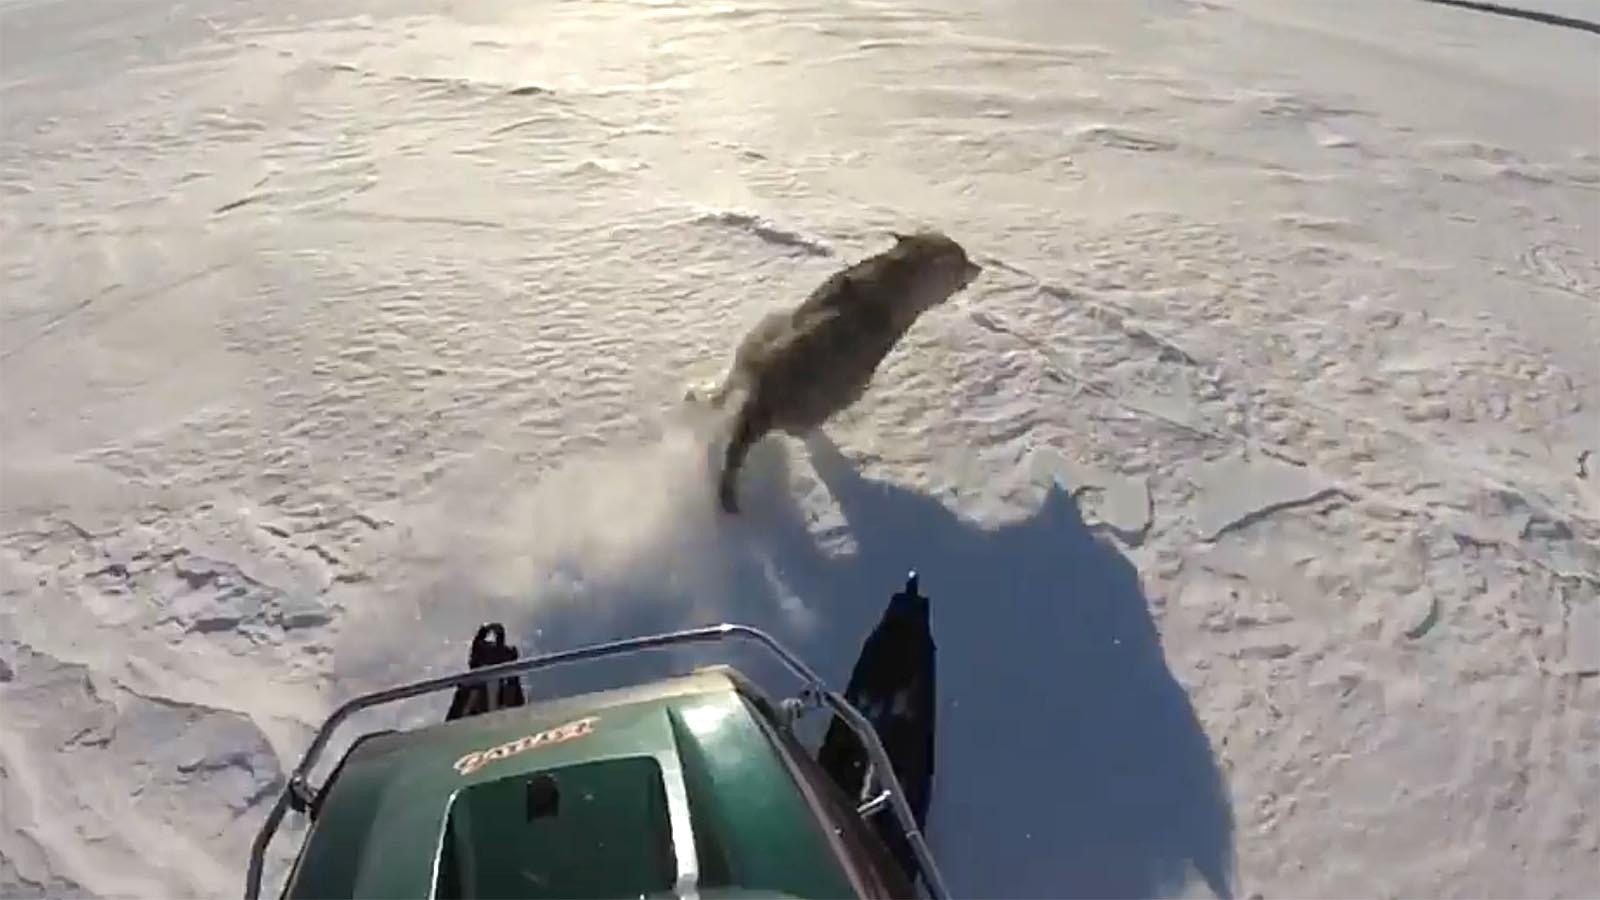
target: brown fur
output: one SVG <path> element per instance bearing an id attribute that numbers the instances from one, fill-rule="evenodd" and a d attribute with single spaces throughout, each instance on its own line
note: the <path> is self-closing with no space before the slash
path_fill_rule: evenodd
<path id="1" fill-rule="evenodd" d="M 793 310 L 769 314 L 754 326 L 737 348 L 731 370 L 710 400 L 718 407 L 735 398 L 738 404 L 719 483 L 719 501 L 726 512 L 737 512 L 736 479 L 750 447 L 774 429 L 798 436 L 818 427 L 862 397 L 879 365 L 921 314 L 965 287 L 981 270 L 952 239 L 933 231 L 898 237 L 894 247 L 834 274 Z"/>

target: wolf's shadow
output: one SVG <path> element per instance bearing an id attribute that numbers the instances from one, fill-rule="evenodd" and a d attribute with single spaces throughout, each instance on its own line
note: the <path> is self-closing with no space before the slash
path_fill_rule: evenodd
<path id="1" fill-rule="evenodd" d="M 742 520 L 724 525 L 739 552 L 725 618 L 763 627 L 799 652 L 834 685 L 843 686 L 863 640 L 910 568 L 918 571 L 930 604 L 938 656 L 939 699 L 936 772 L 928 835 L 953 893 L 959 896 L 1035 898 L 1160 896 L 1182 890 L 1196 873 L 1218 897 L 1231 896 L 1233 839 L 1232 811 L 1220 771 L 1186 694 L 1170 673 L 1136 571 L 1115 548 L 1095 538 L 1065 490 L 1053 488 L 1036 515 L 992 530 L 964 521 L 937 500 L 900 486 L 864 478 L 833 444 L 820 435 L 807 442 L 814 469 L 845 517 L 856 551 L 831 557 L 819 551 L 795 504 L 755 496 Z M 805 602 L 813 626 L 802 628 L 775 597 L 782 590 Z M 667 625 L 648 614 L 623 626 L 630 631 Z M 771 483 L 771 470 L 752 479 Z"/>

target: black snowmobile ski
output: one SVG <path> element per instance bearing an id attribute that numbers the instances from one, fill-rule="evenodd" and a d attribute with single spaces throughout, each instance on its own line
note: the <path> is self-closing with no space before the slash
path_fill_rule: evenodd
<path id="1" fill-rule="evenodd" d="M 845 691 L 846 699 L 866 717 L 880 737 L 920 829 L 924 827 L 931 798 L 935 764 L 936 690 L 936 648 L 931 632 L 928 598 L 920 594 L 917 573 L 911 572 L 902 591 L 894 594 L 877 626 L 866 639 Z M 862 794 L 870 789 L 868 755 L 845 723 L 836 716 L 831 722 L 818 756 L 818 762 L 849 796 L 871 801 Z M 890 822 L 880 816 L 874 821 L 885 844 L 908 874 L 916 872 L 916 857 L 908 841 Z"/>

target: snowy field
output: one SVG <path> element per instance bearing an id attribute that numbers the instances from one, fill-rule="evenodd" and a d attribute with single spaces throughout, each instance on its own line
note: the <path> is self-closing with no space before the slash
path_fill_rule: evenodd
<path id="1" fill-rule="evenodd" d="M 322 714 L 353 692 L 456 667 L 478 622 L 501 617 L 526 651 L 723 618 L 769 627 L 839 680 L 906 569 L 922 571 L 940 650 L 940 748 L 930 840 L 962 896 L 1582 897 L 1600 888 L 1600 35 L 1416 0 L 450 0 L 122 0 L 3 0 L 0 35 L 0 896 L 237 896 L 251 835 Z M 918 322 L 863 400 L 815 440 L 770 439 L 745 473 L 742 518 L 714 510 L 708 426 L 682 415 L 684 387 L 717 374 L 745 327 L 907 228 L 943 228 L 987 265 L 971 289 Z M 1546 0 L 1544 8 L 1600 20 L 1595 2 Z M 438 718 L 446 699 L 395 716 Z"/>

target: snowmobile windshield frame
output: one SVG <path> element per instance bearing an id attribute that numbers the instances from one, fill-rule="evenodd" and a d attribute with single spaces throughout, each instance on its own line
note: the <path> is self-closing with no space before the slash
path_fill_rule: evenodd
<path id="1" fill-rule="evenodd" d="M 881 741 L 866 717 L 837 692 L 829 689 L 811 667 L 764 631 L 745 625 L 727 623 L 631 638 L 530 657 L 394 686 L 354 697 L 336 708 L 321 726 L 275 800 L 253 842 L 247 870 L 244 895 L 247 900 L 258 900 L 267 851 L 290 806 L 306 808 L 319 793 L 309 785 L 309 775 L 329 744 L 334 732 L 352 715 L 371 708 L 467 685 L 484 684 L 550 667 L 678 645 L 738 640 L 756 643 L 774 656 L 805 685 L 804 691 L 832 711 L 858 737 L 873 766 L 889 808 L 912 849 L 923 885 L 931 896 L 940 900 L 949 896 L 939 870 L 916 821 Z"/>

